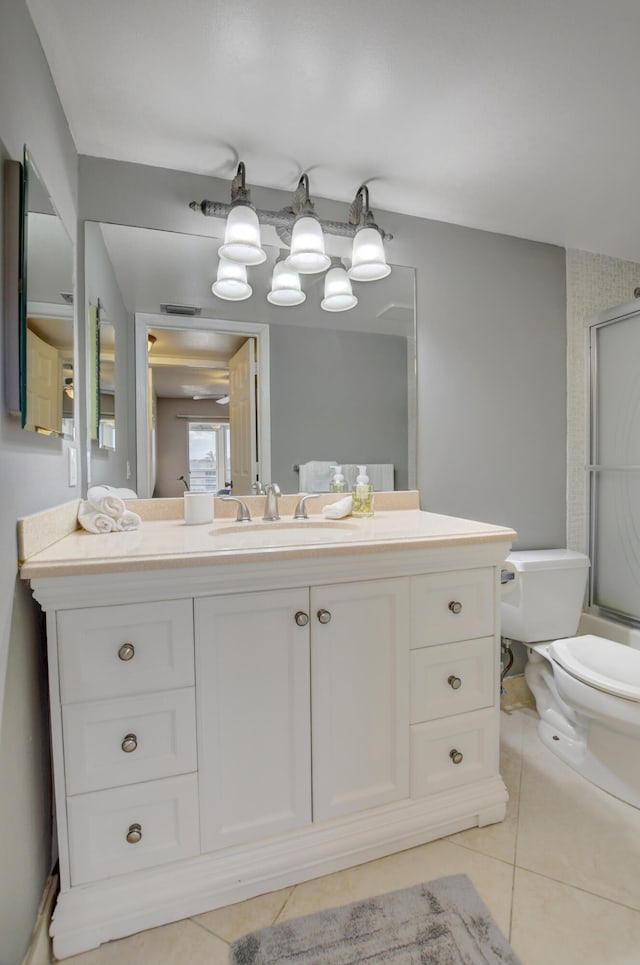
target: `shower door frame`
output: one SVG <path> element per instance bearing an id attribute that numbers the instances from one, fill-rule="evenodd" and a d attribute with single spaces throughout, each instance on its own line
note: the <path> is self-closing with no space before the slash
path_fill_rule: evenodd
<path id="1" fill-rule="evenodd" d="M 630 319 L 636 316 L 640 325 L 640 299 L 602 312 L 588 325 L 588 397 L 589 401 L 588 418 L 588 449 L 586 470 L 588 474 L 588 538 L 589 556 L 591 563 L 589 574 L 587 608 L 591 614 L 635 628 L 640 628 L 640 613 L 636 616 L 595 603 L 598 571 L 597 547 L 598 541 L 598 492 L 599 474 L 604 471 L 630 472 L 640 474 L 640 465 L 607 465 L 598 463 L 599 448 L 597 415 L 598 411 L 598 356 L 597 335 L 600 330 Z"/>

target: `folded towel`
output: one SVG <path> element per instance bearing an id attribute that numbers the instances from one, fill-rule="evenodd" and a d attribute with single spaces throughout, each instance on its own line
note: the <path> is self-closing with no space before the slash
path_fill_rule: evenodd
<path id="1" fill-rule="evenodd" d="M 89 488 L 87 495 L 87 500 L 95 511 L 106 514 L 113 519 L 119 518 L 126 509 L 124 501 L 120 496 L 116 495 L 117 491 L 108 486 L 96 486 Z"/>
<path id="2" fill-rule="evenodd" d="M 353 500 L 351 494 L 341 499 L 334 503 L 324 506 L 322 512 L 325 518 L 332 519 L 339 519 L 351 515 L 353 504 Z"/>
<path id="3" fill-rule="evenodd" d="M 114 522 L 114 529 L 118 531 L 124 531 L 135 530 L 139 528 L 141 524 L 141 517 L 133 511 L 125 510 Z"/>
<path id="4" fill-rule="evenodd" d="M 78 521 L 83 529 L 96 534 L 112 532 L 115 527 L 115 520 L 107 514 L 95 510 L 89 501 L 83 500 L 80 505 L 78 515 Z"/>

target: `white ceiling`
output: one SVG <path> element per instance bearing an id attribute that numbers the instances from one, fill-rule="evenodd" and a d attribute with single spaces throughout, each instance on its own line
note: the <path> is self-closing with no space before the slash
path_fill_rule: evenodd
<path id="1" fill-rule="evenodd" d="M 399 211 L 640 261 L 640 233 L 636 208 L 640 130 L 637 120 L 640 22 L 639 0 L 397 0 L 393 2 L 265 0 L 27 0 L 79 153 L 227 177 L 243 158 L 250 183 L 293 190 L 301 171 L 310 172 L 312 195 L 349 201 L 362 181 L 370 184 L 372 208 Z"/>

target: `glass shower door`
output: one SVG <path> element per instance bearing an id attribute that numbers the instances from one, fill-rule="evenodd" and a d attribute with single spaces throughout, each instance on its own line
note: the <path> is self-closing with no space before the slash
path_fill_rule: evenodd
<path id="1" fill-rule="evenodd" d="M 640 311 L 592 326 L 590 333 L 591 372 L 590 491 L 590 545 L 591 567 L 589 604 L 592 610 L 640 627 Z"/>

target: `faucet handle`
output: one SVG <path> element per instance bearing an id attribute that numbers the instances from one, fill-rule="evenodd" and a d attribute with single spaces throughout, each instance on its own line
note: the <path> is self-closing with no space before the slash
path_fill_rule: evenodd
<path id="1" fill-rule="evenodd" d="M 219 498 L 223 501 L 232 501 L 237 503 L 238 507 L 236 521 L 241 522 L 251 522 L 251 517 L 250 512 L 245 502 L 241 498 L 230 496 L 223 496 Z"/>
<path id="2" fill-rule="evenodd" d="M 321 494 L 314 493 L 310 494 L 301 494 L 295 509 L 293 516 L 293 520 L 301 520 L 308 519 L 308 514 L 306 504 L 307 499 L 317 498 Z"/>

